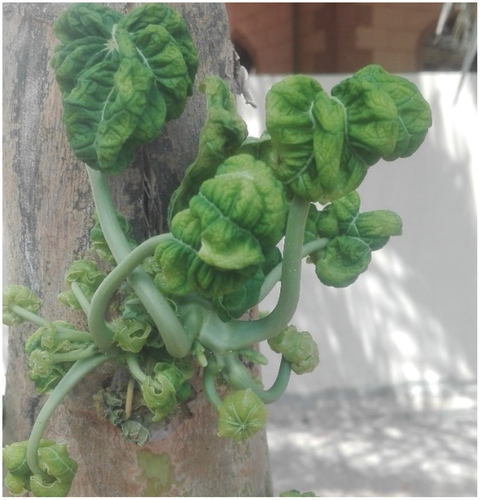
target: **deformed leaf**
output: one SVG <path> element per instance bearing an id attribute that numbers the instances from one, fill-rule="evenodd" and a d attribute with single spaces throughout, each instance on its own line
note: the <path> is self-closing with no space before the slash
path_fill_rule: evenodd
<path id="1" fill-rule="evenodd" d="M 412 154 L 422 142 L 431 123 L 430 108 L 415 86 L 403 78 L 389 74 L 378 66 L 372 65 L 361 70 L 332 88 L 332 97 L 328 96 L 313 78 L 302 75 L 290 76 L 272 86 L 266 98 L 266 126 L 278 158 L 275 174 L 290 191 L 307 200 L 324 204 L 342 197 L 356 189 L 365 178 L 368 168 L 383 158 L 389 160 Z"/>
<path id="2" fill-rule="evenodd" d="M 2 305 L 3 313 L 3 323 L 9 326 L 18 325 L 24 322 L 25 319 L 13 311 L 13 306 L 18 306 L 31 312 L 35 313 L 40 309 L 41 303 L 40 299 L 26 287 L 21 285 L 9 285 L 3 289 L 3 301 Z"/>
<path id="3" fill-rule="evenodd" d="M 190 201 L 190 208 L 180 212 L 172 219 L 171 230 L 173 237 L 158 246 L 155 255 L 160 271 L 154 281 L 167 294 L 184 295 L 195 290 L 207 297 L 221 296 L 237 291 L 256 274 L 266 261 L 266 257 L 282 236 L 286 219 L 287 205 L 282 187 L 265 164 L 246 154 L 229 157 L 218 169 L 215 177 L 204 182 L 199 191 Z"/>
<path id="4" fill-rule="evenodd" d="M 361 238 L 342 235 L 331 240 L 328 244 L 325 249 L 318 252 L 318 258 L 316 262 L 316 273 L 321 282 L 327 286 L 342 287 L 348 286 L 354 282 L 360 274 L 366 271 L 371 260 L 371 249 Z"/>
<path id="5" fill-rule="evenodd" d="M 432 117 L 430 108 L 414 83 L 405 78 L 395 75 L 391 75 L 378 65 L 369 65 L 357 72 L 354 77 L 357 81 L 366 82 L 388 94 L 396 106 L 398 119 L 398 132 L 394 150 L 383 158 L 389 161 L 412 155 L 422 143 L 432 123 Z M 332 90 L 332 95 L 339 90 Z"/>
<path id="6" fill-rule="evenodd" d="M 284 330 L 268 340 L 269 345 L 273 351 L 281 354 L 291 365 L 292 370 L 298 375 L 311 372 L 316 368 L 319 362 L 319 354 L 317 345 L 308 331 L 298 332 L 295 326 L 291 325 Z"/>
<path id="7" fill-rule="evenodd" d="M 59 18 L 54 26 L 54 31 L 60 42 L 51 61 L 60 88 L 64 95 L 64 121 L 69 142 L 76 156 L 91 167 L 112 174 L 121 172 L 133 159 L 139 146 L 156 138 L 161 131 L 166 120 L 177 118 L 183 111 L 187 97 L 192 93 L 194 77 L 198 67 L 198 58 L 187 27 L 181 16 L 170 8 L 161 4 L 152 4 L 138 7 L 125 17 L 108 7 L 95 4 L 73 4 Z"/>
<path id="8" fill-rule="evenodd" d="M 206 96 L 207 110 L 207 120 L 200 133 L 198 153 L 196 160 L 186 170 L 180 185 L 171 197 L 168 212 L 169 225 L 174 215 L 188 207 L 190 199 L 198 193 L 200 186 L 204 181 L 213 177 L 221 163 L 236 152 L 247 136 L 247 126 L 236 110 L 234 98 L 226 83 L 218 77 L 213 76 L 202 79 L 199 89 Z"/>

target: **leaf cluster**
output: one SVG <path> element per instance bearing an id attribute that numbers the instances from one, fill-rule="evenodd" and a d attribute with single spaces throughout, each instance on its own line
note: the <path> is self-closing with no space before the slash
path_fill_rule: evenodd
<path id="1" fill-rule="evenodd" d="M 72 324 L 62 321 L 54 321 L 41 327 L 26 340 L 25 351 L 27 357 L 28 373 L 30 379 L 34 382 L 35 388 L 38 393 L 50 393 L 65 375 L 78 357 L 85 353 L 87 349 L 94 347 L 93 340 L 89 334 L 77 331 Z"/>
<path id="2" fill-rule="evenodd" d="M 414 84 L 402 77 L 390 74 L 378 65 L 369 65 L 343 81 L 333 88 L 330 97 L 316 80 L 308 76 L 300 75 L 290 76 L 272 86 L 266 97 L 266 126 L 278 158 L 275 174 L 293 193 L 308 200 L 324 204 L 344 196 L 357 188 L 366 176 L 368 168 L 382 159 L 389 161 L 413 154 L 423 141 L 432 122 L 430 108 Z"/>
<path id="3" fill-rule="evenodd" d="M 21 324 L 26 321 L 25 317 L 14 311 L 15 306 L 30 312 L 37 313 L 41 306 L 41 301 L 35 294 L 26 287 L 22 285 L 9 285 L 3 289 L 2 305 L 3 323 L 8 326 L 13 326 Z"/>
<path id="4" fill-rule="evenodd" d="M 105 278 L 107 274 L 100 270 L 94 261 L 82 259 L 74 261 L 65 273 L 65 284 L 68 289 L 58 295 L 58 300 L 63 304 L 73 310 L 77 310 L 82 309 L 75 292 L 72 288 L 73 282 L 77 285 L 82 294 L 87 300 L 91 300 L 95 292 Z"/>
<path id="5" fill-rule="evenodd" d="M 155 3 L 138 7 L 125 16 L 103 5 L 94 3 L 72 4 L 54 23 L 54 33 L 60 42 L 51 61 L 56 80 L 63 95 L 65 128 L 70 145 L 77 158 L 93 168 L 112 174 L 121 172 L 134 158 L 138 147 L 157 138 L 166 121 L 179 117 L 184 108 L 187 97 L 192 93 L 193 83 L 198 66 L 198 58 L 187 27 L 183 19 L 176 11 L 161 4 Z"/>
<path id="6" fill-rule="evenodd" d="M 359 194 L 355 191 L 345 196 L 332 202 L 319 211 L 312 204 L 309 215 L 309 225 L 306 240 L 312 239 L 312 233 L 319 237 L 324 237 L 330 239 L 326 247 L 311 255 L 311 260 L 316 264 L 316 273 L 321 282 L 328 286 L 345 287 L 355 282 L 359 275 L 366 271 L 371 260 L 371 252 L 383 248 L 391 236 L 397 236 L 402 234 L 402 221 L 396 213 L 388 210 L 378 210 L 360 213 L 360 199 Z"/>
<path id="7" fill-rule="evenodd" d="M 30 491 L 34 496 L 42 497 L 51 496 L 66 496 L 69 492 L 72 481 L 77 470 L 77 464 L 68 454 L 66 444 L 57 444 L 53 441 L 47 440 L 41 440 L 38 450 L 38 464 L 42 472 L 41 474 L 31 472 L 26 459 L 28 441 L 17 442 L 3 448 L 3 462 L 7 470 L 5 484 L 11 495 L 16 496 L 21 496 Z"/>

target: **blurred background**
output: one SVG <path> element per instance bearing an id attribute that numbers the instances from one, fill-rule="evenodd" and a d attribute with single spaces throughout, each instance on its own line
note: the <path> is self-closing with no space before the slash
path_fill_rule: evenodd
<path id="1" fill-rule="evenodd" d="M 232 41 L 243 65 L 250 73 L 248 88 L 256 109 L 239 97 L 238 106 L 252 136 L 259 136 L 265 128 L 264 97 L 269 88 L 286 74 L 303 73 L 318 79 L 327 92 L 341 80 L 367 64 L 380 63 L 387 71 L 403 75 L 415 83 L 432 107 L 433 125 L 424 144 L 411 158 L 375 164 L 359 189 L 363 210 L 388 209 L 397 212 L 404 221 L 404 234 L 373 255 L 372 265 L 353 285 L 345 289 L 326 288 L 316 278 L 313 267 L 305 263 L 300 306 L 293 321 L 300 330 L 309 330 L 319 345 L 321 363 L 314 373 L 293 378 L 285 397 L 269 407 L 268 434 L 275 494 L 288 489 L 309 490 L 320 496 L 476 496 L 477 492 L 477 361 L 477 263 L 478 143 L 476 39 L 477 4 L 406 3 L 227 3 Z M 262 373 L 266 387 L 274 380 L 279 359 L 266 352 L 271 360 Z M 261 309 L 272 310 L 276 302 L 275 292 L 262 303 Z"/>

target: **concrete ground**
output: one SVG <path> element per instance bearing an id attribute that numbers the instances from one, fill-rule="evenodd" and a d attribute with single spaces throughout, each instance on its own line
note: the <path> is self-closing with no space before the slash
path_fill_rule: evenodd
<path id="1" fill-rule="evenodd" d="M 379 388 L 367 391 L 345 390 L 323 391 L 307 395 L 287 394 L 269 407 L 268 433 L 274 494 L 287 490 L 313 491 L 317 496 L 441 496 L 476 496 L 477 438 L 476 384 L 443 383 L 432 386 L 414 386 Z"/>

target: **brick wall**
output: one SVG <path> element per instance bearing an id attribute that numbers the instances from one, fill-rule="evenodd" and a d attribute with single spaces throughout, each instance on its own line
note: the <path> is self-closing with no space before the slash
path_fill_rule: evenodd
<path id="1" fill-rule="evenodd" d="M 315 73 L 352 72 L 369 63 L 381 63 L 388 71 L 405 72 L 418 70 L 422 68 L 421 45 L 426 36 L 434 29 L 441 9 L 442 3 L 253 3 L 247 4 L 227 3 L 226 7 L 230 20 L 232 40 L 251 55 L 257 73 L 290 73 L 294 72 Z"/>

